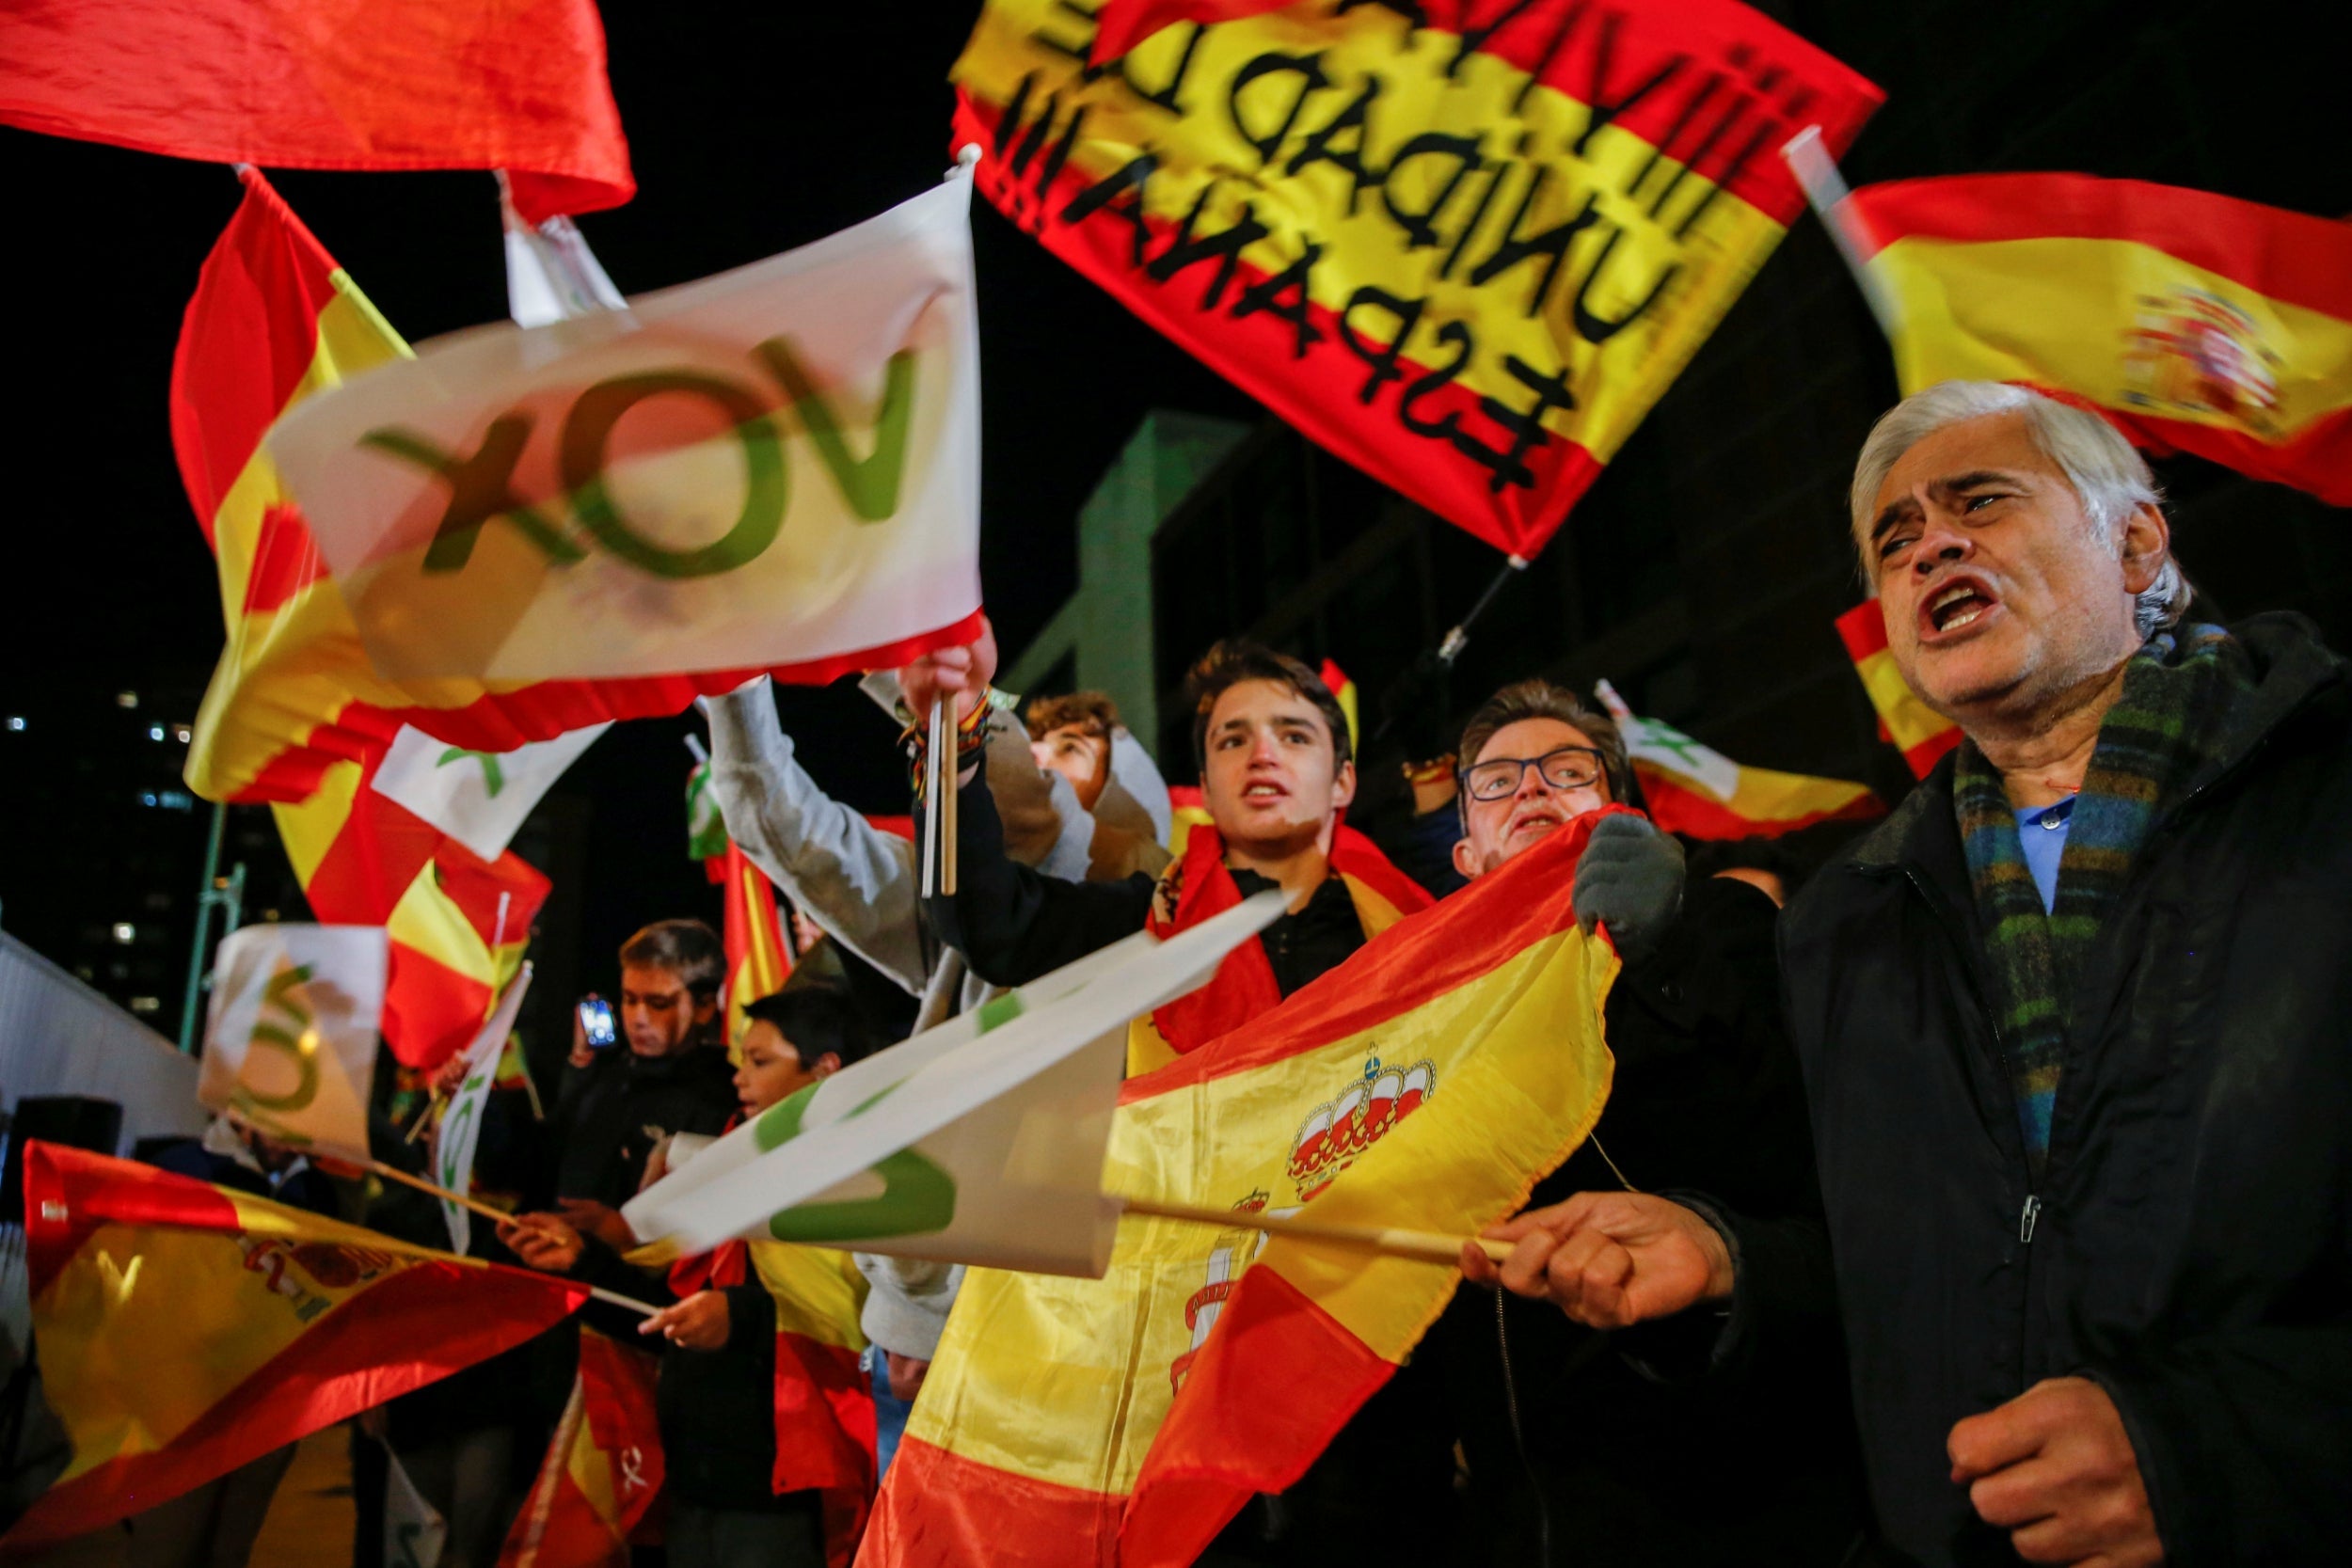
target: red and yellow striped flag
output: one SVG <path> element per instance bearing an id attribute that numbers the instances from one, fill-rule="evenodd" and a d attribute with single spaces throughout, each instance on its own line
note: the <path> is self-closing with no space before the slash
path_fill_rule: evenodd
<path id="1" fill-rule="evenodd" d="M 596 680 L 485 683 L 466 678 L 391 684 L 374 673 L 351 611 L 261 439 L 285 408 L 373 366 L 410 356 L 406 345 L 260 175 L 247 170 L 244 201 L 209 257 L 184 318 L 172 376 L 172 427 L 184 483 L 215 556 L 229 641 L 199 714 L 186 770 L 190 786 L 210 800 L 294 802 L 309 799 L 336 762 L 363 760 L 405 723 L 469 751 L 501 752 L 606 720 L 675 713 L 698 695 L 732 690 L 755 670 Z M 787 680 L 828 680 L 858 660 L 775 672 Z"/>
<path id="2" fill-rule="evenodd" d="M 1735 0 L 1615 8 L 1570 0 L 1422 0 L 1412 7 L 1336 7 L 1327 0 L 1152 0 L 1142 24 L 1184 17 L 1101 68 L 1092 13 L 1059 0 L 990 0 L 952 75 L 959 94 L 953 138 L 983 147 L 977 186 L 1006 215 L 1164 333 L 1342 458 L 1501 549 L 1533 557 L 1709 334 L 1803 207 L 1800 191 L 1774 152 L 1795 131 L 1816 123 L 1834 151 L 1849 143 L 1882 95 L 1845 66 Z"/>
<path id="3" fill-rule="evenodd" d="M 762 1240 L 748 1243 L 750 1266 L 774 1301 L 776 1316 L 776 1465 L 771 1482 L 776 1493 L 812 1489 L 820 1492 L 829 1568 L 850 1568 L 868 1523 L 878 1473 L 878 1431 L 872 1386 L 860 1360 L 866 1345 L 860 1324 L 868 1285 L 848 1252 Z"/>
<path id="4" fill-rule="evenodd" d="M 1880 719 L 1883 736 L 1901 751 L 1915 778 L 1924 779 L 1938 760 L 1958 744 L 1963 735 L 1958 725 L 1931 709 L 1905 681 L 1889 650 L 1880 602 L 1873 598 L 1841 614 L 1835 624 Z"/>
<path id="5" fill-rule="evenodd" d="M 877 1568 L 1188 1563 L 1251 1495 L 1292 1486 L 1329 1438 L 1386 1381 L 1443 1308 L 1460 1279 L 1454 1268 L 1264 1235 L 1250 1224 L 1258 1210 L 1295 1211 L 1351 1227 L 1404 1227 L 1466 1236 L 1516 1210 L 1597 1121 L 1612 1078 L 1601 1011 L 1618 965 L 1607 942 L 1580 932 L 1570 900 L 1571 872 L 1596 816 L 1567 829 L 1427 912 L 1399 924 L 1267 1016 L 1122 1087 L 1105 1170 L 1105 1187 L 1131 1196 L 1232 1210 L 1230 1230 L 1129 1215 L 1102 1280 L 972 1271 L 880 1498 L 866 1560 Z"/>
<path id="6" fill-rule="evenodd" d="M 498 1561 L 500 1568 L 628 1568 L 631 1543 L 662 1484 L 666 1470 L 655 1407 L 659 1355 L 583 1327 L 575 1381 L 537 1477 L 511 1528 Z"/>
<path id="7" fill-rule="evenodd" d="M 2296 486 L 2336 505 L 2352 505 L 2352 225 L 2198 191 L 2074 174 L 2010 174 L 1919 179 L 1859 188 L 1836 209 L 1887 309 L 1899 379 L 1906 394 L 1951 378 L 2019 382 L 2094 407 L 2146 448 L 2188 451 L 2253 476 Z"/>
<path id="8" fill-rule="evenodd" d="M 1696 839 L 1725 840 L 1777 836 L 1827 821 L 1867 819 L 1884 815 L 1885 806 L 1867 785 L 1844 781 L 1740 765 L 1660 721 L 1635 715 L 1607 680 L 1597 687 L 1602 705 L 1618 722 L 1647 814 L 1660 829 Z"/>
<path id="9" fill-rule="evenodd" d="M 731 1054 L 739 1050 L 749 1021 L 743 1010 L 748 1004 L 781 990 L 792 968 L 784 938 L 774 886 L 731 839 L 719 864 L 723 883 L 723 941 L 727 963 L 726 1038 Z"/>
<path id="10" fill-rule="evenodd" d="M 28 1291 L 46 1397 L 73 1447 L 66 1471 L 8 1532 L 5 1545 L 16 1552 L 85 1532 L 163 1502 L 277 1448 L 508 1349 L 560 1320 L 585 1300 L 585 1289 L 558 1278 L 440 1252 L 141 1164 L 36 1142 L 24 1149 Z"/>

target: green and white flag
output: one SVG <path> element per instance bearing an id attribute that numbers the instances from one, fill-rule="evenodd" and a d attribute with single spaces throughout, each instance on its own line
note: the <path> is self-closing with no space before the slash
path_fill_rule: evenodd
<path id="1" fill-rule="evenodd" d="M 1107 1264 L 1120 1209 L 1100 1187 L 1130 1020 L 1207 981 L 1228 952 L 1281 915 L 1284 896 L 1271 890 L 1164 942 L 1141 933 L 821 1080 L 728 1133 L 626 1206 L 623 1212 L 639 1237 L 665 1237 L 694 1252 L 732 1238 L 772 1239 L 1041 1273 L 1100 1276 Z"/>
<path id="2" fill-rule="evenodd" d="M 628 677 L 733 669 L 892 662 L 896 646 L 961 623 L 977 610 L 978 383 L 967 179 L 960 176 L 866 222 L 798 250 L 606 309 L 529 327 L 501 324 L 457 335 L 302 402 L 273 427 L 267 444 L 358 622 L 372 664 L 393 682 Z"/>
<path id="3" fill-rule="evenodd" d="M 372 780 L 372 787 L 458 841 L 484 861 L 496 861 L 553 783 L 612 725 L 607 721 L 503 752 L 478 752 L 452 746 L 407 725 L 401 728 Z"/>
<path id="4" fill-rule="evenodd" d="M 229 1112 L 269 1136 L 291 1146 L 365 1158 L 368 1150 L 367 1116 L 389 962 L 387 931 L 375 927 L 262 924 L 243 927 L 219 943 L 198 1095 L 206 1108 Z"/>
<path id="5" fill-rule="evenodd" d="M 469 1191 L 482 1118 L 507 1042 L 532 974 L 532 965 L 526 962 L 465 1054 L 466 1071 L 444 1111 L 434 1140 L 433 1161 L 435 1183 L 461 1195 Z M 441 1197 L 440 1203 L 452 1240 L 452 1250 L 462 1255 L 469 1250 L 471 1213 L 465 1206 Z"/>

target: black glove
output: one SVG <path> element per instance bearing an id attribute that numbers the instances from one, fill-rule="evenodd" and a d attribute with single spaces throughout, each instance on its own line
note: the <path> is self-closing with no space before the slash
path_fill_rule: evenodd
<path id="1" fill-rule="evenodd" d="M 1588 933 L 1604 921 L 1622 958 L 1630 965 L 1653 954 L 1679 913 L 1685 880 L 1685 855 L 1677 841 L 1637 816 L 1611 815 L 1596 824 L 1577 866 L 1572 895 L 1580 925 Z"/>

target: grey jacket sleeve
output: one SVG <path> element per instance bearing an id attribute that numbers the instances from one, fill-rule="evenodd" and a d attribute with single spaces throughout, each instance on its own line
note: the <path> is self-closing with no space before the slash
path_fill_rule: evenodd
<path id="1" fill-rule="evenodd" d="M 925 1362 L 933 1358 L 949 1312 L 958 1294 L 966 1269 L 961 1265 L 860 1253 L 852 1256 L 870 1285 L 860 1325 L 866 1338 L 887 1352 Z"/>
<path id="2" fill-rule="evenodd" d="M 824 794 L 797 761 L 792 741 L 781 729 L 769 682 L 765 677 L 708 703 L 712 746 L 710 786 L 731 838 L 781 890 L 833 937 L 918 997 L 930 974 L 918 923 L 917 876 L 913 845 L 873 827 L 863 816 Z"/>

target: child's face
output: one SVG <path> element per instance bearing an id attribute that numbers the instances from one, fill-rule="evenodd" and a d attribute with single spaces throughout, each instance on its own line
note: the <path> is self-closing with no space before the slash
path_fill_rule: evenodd
<path id="1" fill-rule="evenodd" d="M 772 1023 L 755 1020 L 747 1031 L 740 1046 L 740 1062 L 734 1076 L 739 1098 L 747 1115 L 756 1116 L 833 1070 L 839 1063 L 830 1053 L 814 1063 L 803 1065 L 801 1053 Z"/>

